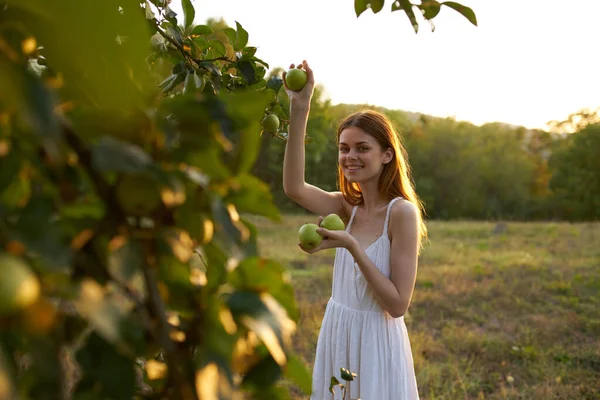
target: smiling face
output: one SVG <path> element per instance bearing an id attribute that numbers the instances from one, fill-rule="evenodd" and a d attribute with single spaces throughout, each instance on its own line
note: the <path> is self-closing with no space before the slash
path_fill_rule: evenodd
<path id="1" fill-rule="evenodd" d="M 378 180 L 385 164 L 391 161 L 393 157 L 393 153 L 392 149 L 383 150 L 381 146 L 375 138 L 360 128 L 355 126 L 349 126 L 343 130 L 340 134 L 338 150 L 338 161 L 345 177 L 350 182 L 363 182 L 371 180 Z"/>

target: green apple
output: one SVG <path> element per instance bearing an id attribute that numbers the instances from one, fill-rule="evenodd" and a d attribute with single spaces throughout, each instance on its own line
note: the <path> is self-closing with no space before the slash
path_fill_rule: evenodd
<path id="1" fill-rule="evenodd" d="M 321 235 L 316 230 L 320 228 L 316 224 L 308 223 L 302 226 L 299 230 L 299 238 L 300 242 L 304 248 L 310 250 L 316 248 L 321 243 L 323 239 Z"/>
<path id="2" fill-rule="evenodd" d="M 31 271 L 26 263 L 21 258 L 5 253 L 0 253 L 0 315 L 13 313 L 24 309 L 37 301 L 41 292 L 40 284 L 37 278 Z"/>
<path id="3" fill-rule="evenodd" d="M 304 86 L 307 82 L 307 74 L 304 70 L 296 68 L 292 68 L 287 71 L 285 77 L 286 83 L 289 88 L 294 91 L 300 91 Z"/>
<path id="4" fill-rule="evenodd" d="M 263 130 L 266 132 L 272 133 L 276 133 L 278 130 L 280 123 L 279 118 L 274 114 L 268 114 L 263 120 Z"/>
<path id="5" fill-rule="evenodd" d="M 329 230 L 345 230 L 345 225 L 341 218 L 336 214 L 332 213 L 323 218 L 323 219 L 320 224 L 321 227 L 326 229 Z"/>

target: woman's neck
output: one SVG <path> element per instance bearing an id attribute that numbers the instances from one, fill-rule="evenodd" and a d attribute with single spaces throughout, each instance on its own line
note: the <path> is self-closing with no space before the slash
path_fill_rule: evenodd
<path id="1" fill-rule="evenodd" d="M 388 200 L 379 193 L 377 182 L 365 182 L 360 184 L 362 195 L 363 202 L 362 206 L 367 214 L 378 211 L 383 206 L 387 206 Z"/>

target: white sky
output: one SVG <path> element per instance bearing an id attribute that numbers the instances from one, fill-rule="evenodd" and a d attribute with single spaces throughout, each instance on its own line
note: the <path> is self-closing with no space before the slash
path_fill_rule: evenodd
<path id="1" fill-rule="evenodd" d="M 565 120 L 569 114 L 583 108 L 600 107 L 600 0 L 457 0 L 476 11 L 479 26 L 475 27 L 454 10 L 444 7 L 434 21 L 436 28 L 434 33 L 419 15 L 420 31 L 416 36 L 405 14 L 400 11 L 390 12 L 392 1 L 388 0 L 380 13 L 375 15 L 369 10 L 356 19 L 352 0 L 192 0 L 197 12 L 195 23 L 202 24 L 210 17 L 223 17 L 231 27 L 238 21 L 249 32 L 249 44 L 258 47 L 257 56 L 274 67 L 286 67 L 305 58 L 314 70 L 317 83 L 325 87 L 326 95 L 335 103 L 363 103 L 444 117 L 451 116 L 478 124 L 489 122 L 500 122 L 545 129 L 549 120 Z M 172 7 L 182 22 L 183 16 L 179 0 L 174 0 Z"/>

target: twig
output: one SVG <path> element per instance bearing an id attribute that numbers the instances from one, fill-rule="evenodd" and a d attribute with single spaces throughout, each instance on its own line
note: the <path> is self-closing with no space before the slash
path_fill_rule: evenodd
<path id="1" fill-rule="evenodd" d="M 185 58 L 190 58 L 190 56 L 180 44 L 168 35 L 157 25 L 157 30 L 161 36 L 162 36 L 166 39 L 174 46 L 181 51 Z"/>
<path id="2" fill-rule="evenodd" d="M 201 253 L 198 249 L 195 249 L 194 251 L 200 258 L 205 267 L 208 269 L 208 266 Z"/>
<path id="3" fill-rule="evenodd" d="M 101 225 L 112 227 L 117 221 L 122 221 L 125 216 L 120 206 L 115 198 L 113 189 L 99 172 L 94 167 L 92 161 L 92 153 L 82 142 L 71 126 L 69 122 L 63 119 L 61 127 L 64 137 L 67 143 L 76 153 L 83 169 L 86 171 L 96 188 L 99 197 L 105 200 L 107 204 L 106 211 L 107 215 L 101 223 Z"/>
<path id="4" fill-rule="evenodd" d="M 225 56 L 221 56 L 223 57 L 217 57 L 217 58 L 201 60 L 197 59 L 192 59 L 197 63 L 207 62 L 220 61 L 225 61 L 230 63 L 234 63 L 237 61 L 231 60 Z"/>

